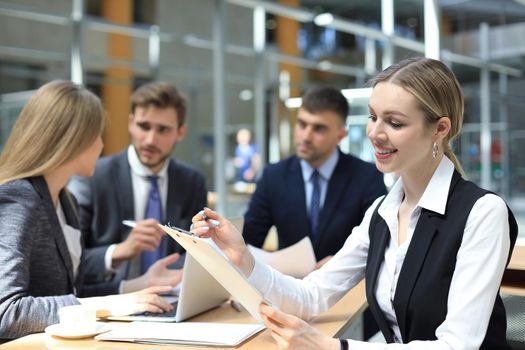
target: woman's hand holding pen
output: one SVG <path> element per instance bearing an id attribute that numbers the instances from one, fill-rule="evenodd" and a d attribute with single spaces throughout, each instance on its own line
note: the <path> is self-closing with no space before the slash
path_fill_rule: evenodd
<path id="1" fill-rule="evenodd" d="M 192 219 L 193 223 L 191 229 L 192 233 L 203 238 L 211 238 L 215 243 L 234 264 L 247 276 L 251 274 L 255 262 L 245 243 L 241 234 L 232 223 L 209 208 L 204 208 L 201 212 L 197 213 Z"/>
<path id="2" fill-rule="evenodd" d="M 263 303 L 260 307 L 261 316 L 268 329 L 272 332 L 272 336 L 277 342 L 279 349 L 340 349 L 340 344 L 338 340 L 327 336 L 321 333 L 304 321 L 293 315 L 287 314 Z M 196 214 L 192 219 L 193 224 L 190 230 L 194 234 L 203 238 L 212 238 L 215 243 L 224 253 L 246 276 L 250 275 L 253 269 L 255 261 L 252 255 L 248 249 L 241 234 L 232 223 L 210 209 L 206 208 L 204 210 Z"/>

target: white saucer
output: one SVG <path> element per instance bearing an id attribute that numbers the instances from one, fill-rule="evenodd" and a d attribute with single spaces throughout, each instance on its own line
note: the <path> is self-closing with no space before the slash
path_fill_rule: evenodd
<path id="1" fill-rule="evenodd" d="M 57 324 L 51 325 L 45 328 L 44 332 L 50 335 L 68 339 L 78 339 L 92 337 L 96 335 L 110 330 L 109 326 L 105 323 L 101 322 L 96 322 L 95 327 L 89 330 L 75 329 L 63 324 Z"/>

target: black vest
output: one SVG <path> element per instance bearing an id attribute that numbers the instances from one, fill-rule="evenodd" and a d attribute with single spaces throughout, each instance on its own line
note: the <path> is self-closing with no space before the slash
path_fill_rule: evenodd
<path id="1" fill-rule="evenodd" d="M 447 316 L 447 302 L 451 281 L 455 268 L 456 256 L 461 244 L 466 221 L 473 206 L 477 200 L 489 192 L 480 188 L 471 182 L 462 179 L 459 173 L 455 171 L 451 183 L 446 209 L 444 215 L 423 209 L 417 224 L 400 272 L 393 303 L 403 342 L 407 343 L 414 340 L 436 340 L 435 331 Z M 384 260 L 385 250 L 390 238 L 390 234 L 387 224 L 377 213 L 380 203 L 372 216 L 369 230 L 370 240 L 365 278 L 366 278 L 366 294 L 370 309 L 388 343 L 394 342 L 393 334 L 376 300 L 375 293 L 379 269 Z M 506 314 L 501 298 L 498 293 L 485 337 L 480 349 L 510 349 L 506 341 Z M 517 224 L 512 212 L 508 210 L 511 243 L 508 262 L 517 236 Z M 480 264 L 486 263 L 480 260 Z"/>

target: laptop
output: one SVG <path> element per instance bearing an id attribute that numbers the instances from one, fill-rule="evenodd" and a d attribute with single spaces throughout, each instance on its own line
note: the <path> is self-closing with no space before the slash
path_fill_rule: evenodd
<path id="1" fill-rule="evenodd" d="M 230 298 L 230 295 L 215 278 L 196 261 L 190 254 L 186 254 L 183 274 L 178 297 L 172 295 L 164 297 L 174 306 L 173 312 L 157 313 L 152 313 L 148 312 L 124 316 L 111 316 L 106 319 L 110 320 L 129 321 L 172 322 L 180 322 L 198 314 L 219 306 Z"/>

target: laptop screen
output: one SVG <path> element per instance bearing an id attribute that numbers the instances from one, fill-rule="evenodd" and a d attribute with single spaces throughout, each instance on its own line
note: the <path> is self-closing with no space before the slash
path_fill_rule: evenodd
<path id="1" fill-rule="evenodd" d="M 180 322 L 198 314 L 220 305 L 224 302 L 229 299 L 230 295 L 215 278 L 198 263 L 190 254 L 186 254 L 182 279 L 178 296 L 174 295 L 164 296 L 175 307 L 173 311 L 169 313 L 143 313 L 125 316 L 112 316 L 108 317 L 109 320 L 132 321 L 171 322 Z"/>

